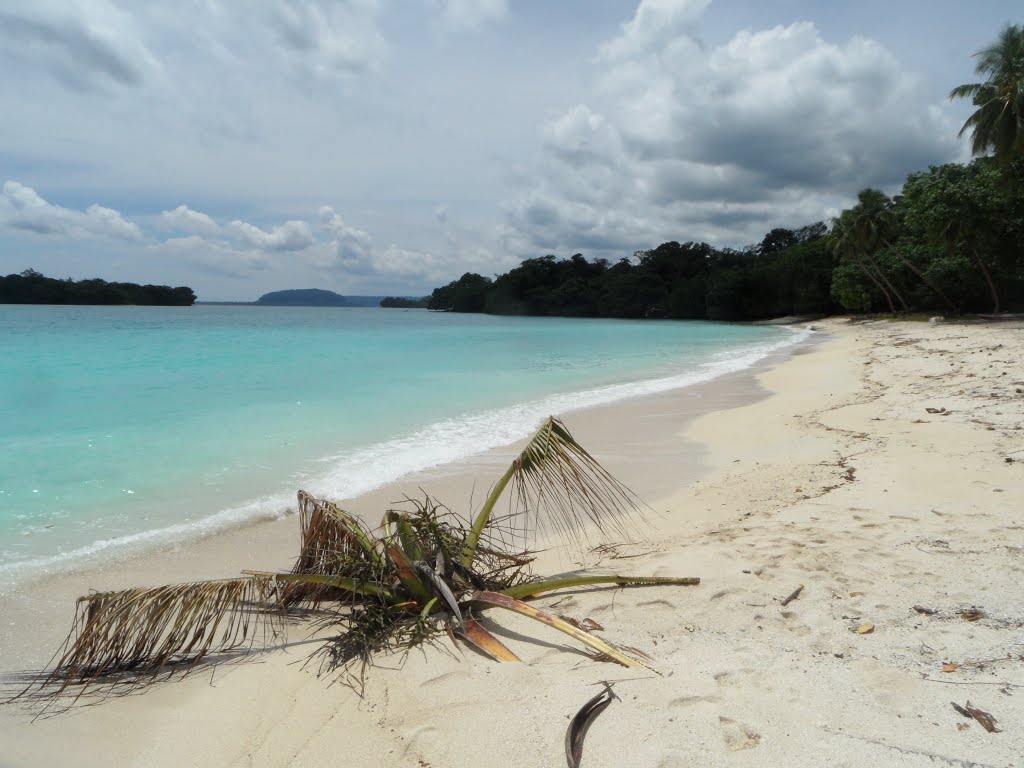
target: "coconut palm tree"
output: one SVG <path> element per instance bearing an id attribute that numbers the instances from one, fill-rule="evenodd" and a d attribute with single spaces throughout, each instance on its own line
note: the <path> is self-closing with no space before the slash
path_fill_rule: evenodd
<path id="1" fill-rule="evenodd" d="M 96 593 L 79 598 L 74 624 L 63 647 L 27 691 L 53 697 L 71 687 L 77 697 L 94 683 L 124 683 L 127 691 L 149 682 L 162 673 L 185 674 L 210 655 L 247 651 L 281 644 L 286 623 L 315 616 L 331 635 L 319 650 L 323 670 L 337 670 L 357 685 L 375 653 L 409 648 L 446 634 L 463 639 L 497 661 L 514 662 L 520 659 L 476 619 L 481 611 L 492 608 L 514 611 L 567 634 L 589 647 L 597 658 L 650 670 L 646 662 L 591 633 L 594 626 L 540 610 L 524 601 L 547 592 L 594 585 L 684 585 L 700 583 L 698 578 L 653 577 L 581 572 L 547 579 L 533 576 L 524 536 L 544 523 L 563 538 L 580 544 L 590 526 L 602 534 L 622 536 L 643 519 L 638 498 L 610 475 L 578 444 L 558 418 L 548 418 L 492 489 L 477 513 L 465 520 L 428 497 L 421 501 L 407 499 L 406 509 L 388 510 L 378 530 L 369 532 L 359 520 L 336 505 L 298 492 L 302 549 L 290 573 L 244 571 L 241 578 Z M 509 502 L 499 511 L 499 501 L 511 487 Z M 354 663 L 362 671 L 357 678 L 351 671 Z"/>
<path id="2" fill-rule="evenodd" d="M 852 210 L 844 210 L 839 217 L 832 220 L 832 228 L 827 240 L 827 247 L 839 260 L 846 260 L 854 264 L 875 285 L 885 298 L 891 313 L 895 316 L 897 312 L 892 296 L 895 291 L 877 263 L 863 248 L 863 241 L 857 228 L 855 217 Z"/>
<path id="3" fill-rule="evenodd" d="M 952 312 L 957 312 L 956 306 L 939 286 L 925 274 L 897 248 L 893 244 L 893 240 L 898 236 L 899 224 L 892 200 L 880 190 L 872 188 L 865 188 L 858 193 L 858 203 L 851 211 L 853 229 L 856 239 L 862 248 L 869 253 L 881 248 L 887 248 L 903 267 L 912 272 L 945 303 Z"/>
<path id="4" fill-rule="evenodd" d="M 969 129 L 972 133 L 971 146 L 973 155 L 983 154 L 991 149 L 1001 165 L 1006 166 L 1015 159 L 1024 158 L 1024 25 L 1007 25 L 995 43 L 977 52 L 976 74 L 987 77 L 984 82 L 959 85 L 950 92 L 950 98 L 970 98 L 977 110 L 966 120 L 958 135 L 963 136 Z"/>

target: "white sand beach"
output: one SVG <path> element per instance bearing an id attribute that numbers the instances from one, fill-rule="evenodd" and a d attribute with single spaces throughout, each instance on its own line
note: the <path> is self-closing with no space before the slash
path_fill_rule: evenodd
<path id="1" fill-rule="evenodd" d="M 591 661 L 567 637 L 508 613 L 491 615 L 491 627 L 526 663 L 501 665 L 446 640 L 401 659 L 384 657 L 369 671 L 363 697 L 301 665 L 315 646 L 300 642 L 242 663 L 203 667 L 187 678 L 34 722 L 31 702 L 0 706 L 0 766 L 430 766 L 564 766 L 563 740 L 571 716 L 609 680 L 619 698 L 596 719 L 586 738 L 582 766 L 1022 766 L 1024 758 L 1024 325 L 828 321 L 813 343 L 754 369 L 704 386 L 567 415 L 565 421 L 585 446 L 657 511 L 643 540 L 583 556 L 546 550 L 537 563 L 538 573 L 558 573 L 583 564 L 625 574 L 701 576 L 700 586 L 593 590 L 545 597 L 536 603 L 600 622 L 606 639 L 649 653 L 660 676 Z M 8 675 L 44 665 L 65 634 L 77 595 L 97 589 L 236 575 L 243 568 L 287 568 L 297 549 L 295 517 L 251 526 L 99 568 L 92 567 L 19 586 L 0 597 L 0 672 Z M 390 502 L 423 488 L 454 507 L 481 493 L 515 454 L 511 447 L 344 502 L 346 507 L 374 522 Z M 955 711 L 952 702 L 992 714 L 998 733 Z"/>

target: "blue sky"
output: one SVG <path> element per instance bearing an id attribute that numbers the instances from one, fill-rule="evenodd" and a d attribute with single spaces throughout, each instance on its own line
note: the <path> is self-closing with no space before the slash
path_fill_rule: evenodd
<path id="1" fill-rule="evenodd" d="M 32 267 L 50 275 L 191 285 L 202 299 L 250 300 L 274 288 L 316 287 L 352 293 L 419 295 L 466 272 L 501 273 L 527 256 L 580 253 L 614 259 L 674 238 L 743 247 L 777 225 L 795 227 L 833 216 L 867 185 L 896 191 L 908 172 L 967 157 L 956 135 L 970 107 L 946 101 L 951 87 L 974 79 L 972 54 L 1019 17 L 1019 0 L 810 2 L 803 0 L 359 0 L 144 3 L 105 0 L 0 2 L 0 274 Z"/>

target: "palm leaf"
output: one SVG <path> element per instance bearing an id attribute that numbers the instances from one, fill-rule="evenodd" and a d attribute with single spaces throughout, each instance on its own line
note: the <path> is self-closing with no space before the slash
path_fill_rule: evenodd
<path id="1" fill-rule="evenodd" d="M 278 636 L 281 588 L 273 577 L 244 578 L 98 593 L 79 598 L 76 608 L 76 618 L 63 646 L 54 657 L 49 672 L 37 680 L 34 687 L 56 687 L 58 693 L 73 683 L 89 683 L 98 679 L 124 675 L 125 682 L 134 682 L 155 675 L 162 669 L 183 664 L 182 671 L 187 671 L 209 654 L 249 648 L 256 642 L 266 647 Z"/>
<path id="2" fill-rule="evenodd" d="M 627 667 L 638 667 L 657 674 L 651 667 L 629 656 L 610 644 L 563 619 L 509 596 L 491 592 L 479 592 L 467 597 L 467 603 L 478 603 L 498 607 L 523 615 L 567 634 L 601 654 Z"/>
<path id="3" fill-rule="evenodd" d="M 482 534 L 490 523 L 497 501 L 510 483 L 514 486 L 517 509 L 513 512 L 524 531 L 545 532 L 549 527 L 555 536 L 578 546 L 585 537 L 588 524 L 604 535 L 627 536 L 630 527 L 643 520 L 642 501 L 610 474 L 574 439 L 562 421 L 549 416 L 492 490 L 474 521 L 463 554 L 463 565 L 471 567 Z"/>

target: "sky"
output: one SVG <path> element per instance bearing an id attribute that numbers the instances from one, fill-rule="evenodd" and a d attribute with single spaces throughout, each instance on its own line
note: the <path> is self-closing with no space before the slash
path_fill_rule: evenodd
<path id="1" fill-rule="evenodd" d="M 775 227 L 794 228 L 835 216 L 867 185 L 896 193 L 908 173 L 970 158 L 966 142 L 956 137 L 971 105 L 946 99 L 951 87 L 975 80 L 973 53 L 993 41 L 1007 23 L 1024 23 L 1018 0 L 860 0 L 856 3 L 792 0 L 194 0 L 164 3 L 140 0 L 0 0 L 0 275 L 32 268 L 50 276 L 191 285 L 201 300 L 252 300 L 271 289 L 319 287 L 347 294 L 423 295 L 469 271 L 494 276 L 533 256 L 581 254 L 615 260 L 672 239 L 741 248 Z"/>

